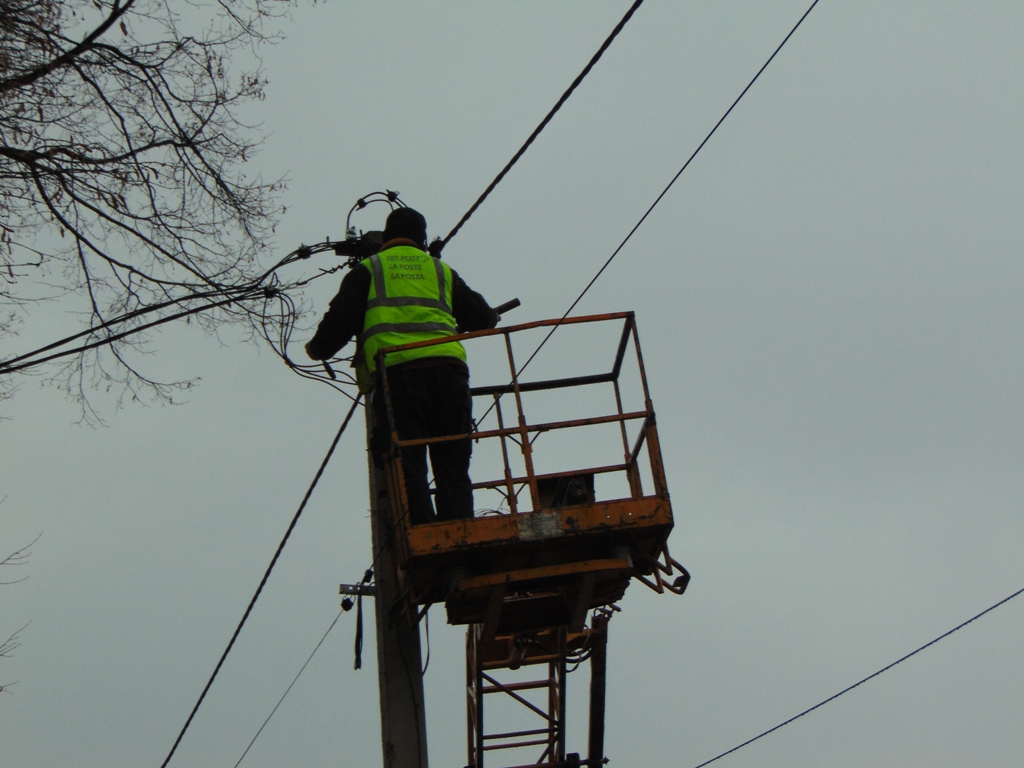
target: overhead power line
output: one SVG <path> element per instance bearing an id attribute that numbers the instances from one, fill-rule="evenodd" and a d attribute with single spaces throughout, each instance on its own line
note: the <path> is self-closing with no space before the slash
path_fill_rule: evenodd
<path id="1" fill-rule="evenodd" d="M 282 551 L 336 448 L 356 409 L 360 402 L 360 398 L 356 398 L 347 414 L 304 497 L 301 502 L 262 579 L 221 657 L 167 756 L 160 767 L 166 768 L 195 716 L 200 706 L 224 663 L 271 574 Z"/>
<path id="2" fill-rule="evenodd" d="M 517 152 L 445 238 L 442 242 L 442 247 L 447 244 L 468 220 L 526 151 L 592 69 L 643 2 L 643 0 L 636 0 L 616 26 L 588 63 Z"/>
<path id="3" fill-rule="evenodd" d="M 790 31 L 749 82 L 670 181 L 629 232 L 620 244 L 602 266 L 561 318 L 567 317 L 649 216 L 731 113 L 794 34 L 820 0 L 814 0 Z"/>
<path id="4" fill-rule="evenodd" d="M 344 610 L 341 610 L 337 615 L 311 653 L 268 716 L 258 730 L 238 760 L 235 764 L 234 768 L 238 768 L 256 741 L 294 686 L 330 633 L 340 618 Z"/>
<path id="5" fill-rule="evenodd" d="M 788 725 L 833 701 L 863 684 L 877 677 L 944 639 L 1024 593 L 1024 588 L 1022 588 L 936 638 L 850 686 L 779 724 L 717 756 L 700 764 L 694 768 L 703 768 L 723 758 Z"/>
<path id="6" fill-rule="evenodd" d="M 814 0 L 783 40 L 777 47 L 697 147 L 670 181 L 588 283 L 557 322 L 550 330 L 518 371 L 517 376 L 523 372 L 582 299 L 645 221 L 731 113 L 790 39 L 820 0 Z"/>

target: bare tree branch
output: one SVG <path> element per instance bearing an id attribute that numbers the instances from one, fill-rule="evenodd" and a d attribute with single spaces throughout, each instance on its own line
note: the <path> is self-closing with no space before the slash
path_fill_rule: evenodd
<path id="1" fill-rule="evenodd" d="M 83 311 L 84 330 L 94 342 L 103 337 L 111 355 L 101 360 L 87 344 L 52 375 L 69 397 L 83 403 L 92 382 L 117 383 L 130 396 L 169 400 L 168 387 L 141 373 L 127 355 L 146 339 L 140 332 L 95 335 L 112 319 L 166 310 L 195 296 L 216 295 L 213 310 L 201 320 L 205 329 L 214 331 L 222 324 L 246 324 L 257 333 L 272 319 L 258 315 L 260 304 L 222 301 L 267 285 L 268 273 L 259 260 L 269 249 L 283 183 L 244 172 L 261 145 L 257 131 L 238 117 L 241 106 L 262 99 L 266 81 L 254 51 L 277 38 L 264 25 L 288 10 L 290 3 L 277 0 L 224 0 L 170 4 L 156 0 L 0 0 L 0 303 L 0 340 L 16 332 L 19 310 L 39 300 L 39 287 L 50 286 Z M 16 386 L 15 373 L 26 369 L 0 360 L 0 398 Z M 233 72 L 231 62 L 247 61 L 250 65 Z"/>
<path id="2" fill-rule="evenodd" d="M 9 554 L 2 560 L 0 560 L 0 567 L 8 566 L 12 566 L 16 567 L 26 565 L 31 552 L 31 547 L 38 542 L 42 535 L 41 533 L 27 545 Z M 29 576 L 24 577 L 10 581 L 0 581 L 0 585 L 8 585 L 17 583 L 26 580 Z"/>
<path id="3" fill-rule="evenodd" d="M 18 567 L 26 565 L 31 552 L 31 547 L 38 542 L 42 534 L 40 533 L 28 544 L 12 552 L 0 560 L 0 568 L 7 567 Z M 20 645 L 20 634 L 30 623 L 29 621 L 20 628 L 16 630 L 0 643 L 0 658 L 7 658 L 12 656 L 14 652 Z M 27 579 L 27 575 L 21 578 L 7 581 L 0 581 L 0 586 L 12 585 Z M 16 683 L 0 684 L 0 692 L 10 692 L 10 687 Z M 0 506 L 6 501 L 6 497 L 0 500 Z"/>
<path id="4" fill-rule="evenodd" d="M 9 657 L 13 655 L 13 651 L 21 645 L 19 638 L 20 633 L 28 626 L 30 622 L 24 625 L 13 633 L 5 640 L 0 645 L 0 657 Z"/>

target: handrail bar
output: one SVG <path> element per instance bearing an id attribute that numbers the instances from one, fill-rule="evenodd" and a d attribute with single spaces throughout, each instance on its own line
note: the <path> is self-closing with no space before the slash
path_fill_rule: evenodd
<path id="1" fill-rule="evenodd" d="M 492 740 L 497 739 L 505 739 L 546 734 L 549 732 L 549 728 L 541 728 L 539 729 L 534 729 L 495 734 L 484 734 L 483 738 Z M 545 683 L 543 687 L 549 687 L 549 683 Z"/>
<path id="2" fill-rule="evenodd" d="M 574 477 L 587 474 L 604 474 L 625 471 L 632 465 L 624 463 L 603 466 L 583 468 L 559 472 L 534 475 L 535 480 L 557 479 L 565 477 Z M 499 480 L 481 481 L 472 484 L 473 489 L 496 488 L 505 486 L 508 481 L 503 478 Z M 510 483 L 526 485 L 529 478 L 524 476 L 510 478 Z"/>
<path id="3" fill-rule="evenodd" d="M 617 375 L 614 371 L 608 373 L 539 381 L 519 382 L 519 392 L 539 391 L 585 385 L 607 383 L 615 380 Z M 514 391 L 514 387 L 511 383 L 502 385 L 485 385 L 471 388 L 471 395 L 476 396 L 483 396 L 497 394 L 509 394 Z"/>
<path id="4" fill-rule="evenodd" d="M 635 411 L 626 413 L 557 422 L 549 422 L 536 425 L 526 425 L 526 431 L 540 433 L 557 430 L 585 426 L 594 426 L 602 424 L 624 422 L 637 419 L 647 419 L 650 414 L 646 411 Z M 506 437 L 520 434 L 523 429 L 519 426 L 437 437 L 421 438 L 406 440 L 394 440 L 393 444 L 400 448 L 457 441 L 469 438 L 476 440 L 497 437 Z"/>
<path id="5" fill-rule="evenodd" d="M 497 335 L 505 335 L 525 330 L 561 325 L 572 325 L 606 321 L 615 319 L 632 320 L 635 316 L 633 311 L 601 314 L 542 320 L 510 326 L 497 327 L 492 329 L 456 334 L 433 339 L 415 342 L 384 348 L 378 351 L 378 355 L 452 342 Z"/>

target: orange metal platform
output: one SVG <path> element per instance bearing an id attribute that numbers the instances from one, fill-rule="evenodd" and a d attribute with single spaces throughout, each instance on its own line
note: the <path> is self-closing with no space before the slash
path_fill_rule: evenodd
<path id="1" fill-rule="evenodd" d="M 500 476 L 474 482 L 475 489 L 497 495 L 501 510 L 479 512 L 473 519 L 408 526 L 399 447 L 433 442 L 429 440 L 402 441 L 392 433 L 393 451 L 386 460 L 392 550 L 405 614 L 415 620 L 421 607 L 445 600 L 450 624 L 481 624 L 482 639 L 557 626 L 579 633 L 590 610 L 619 600 L 633 577 L 655 589 L 684 590 L 686 571 L 668 555 L 667 541 L 674 524 L 653 410 L 632 312 L 526 324 L 459 336 L 465 345 L 502 343 L 509 367 L 508 383 L 473 387 L 475 402 L 490 399 L 496 425 L 482 424 L 468 438 L 495 446 L 500 460 Z M 613 350 L 603 371 L 525 381 L 515 362 L 513 336 L 561 324 L 563 332 L 611 324 Z M 610 446 L 588 444 L 594 451 L 607 446 L 613 458 L 595 465 L 565 467 L 566 455 L 556 454 L 562 467 L 538 467 L 538 441 L 552 434 L 603 428 L 602 439 Z M 577 411 L 591 401 L 616 404 L 614 410 L 533 423 L 526 415 L 538 393 L 554 393 Z M 619 498 L 597 499 L 594 477 L 619 477 Z M 583 397 L 579 389 L 609 388 L 611 398 Z M 593 366 L 595 356 L 564 355 L 566 367 L 584 361 Z M 630 411 L 622 406 L 629 398 L 634 406 Z M 473 474 L 477 475 L 479 460 L 474 457 Z M 430 345 L 425 342 L 391 349 Z M 679 572 L 684 579 L 666 580 Z M 465 439 L 465 434 L 440 439 Z"/>

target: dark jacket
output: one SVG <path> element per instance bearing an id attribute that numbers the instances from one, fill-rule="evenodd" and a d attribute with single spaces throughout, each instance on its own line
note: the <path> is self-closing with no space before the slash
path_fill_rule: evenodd
<path id="1" fill-rule="evenodd" d="M 321 321 L 314 336 L 306 346 L 307 353 L 313 360 L 324 360 L 332 357 L 354 337 L 358 337 L 363 330 L 367 299 L 371 283 L 371 273 L 365 266 L 359 265 L 348 272 L 342 281 L 339 291 L 330 303 L 329 309 Z M 479 293 L 473 291 L 453 269 L 452 312 L 460 331 L 465 332 L 494 328 L 500 317 Z M 414 241 L 399 238 L 385 243 L 380 250 L 400 245 L 411 245 L 419 247 Z"/>

